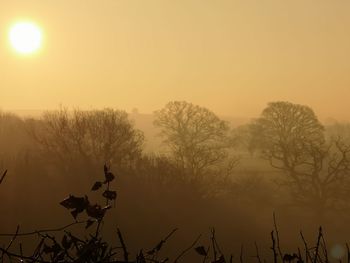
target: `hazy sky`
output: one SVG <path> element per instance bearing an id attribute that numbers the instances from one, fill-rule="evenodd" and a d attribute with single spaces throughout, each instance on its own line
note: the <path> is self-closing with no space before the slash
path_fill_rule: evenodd
<path id="1" fill-rule="evenodd" d="M 151 112 L 162 107 L 170 100 L 185 100 L 208 107 L 218 114 L 253 117 L 259 114 L 268 101 L 285 100 L 310 105 L 321 118 L 334 117 L 341 120 L 350 118 L 350 0 L 240 0 L 40 0 L 0 0 L 0 109 L 38 109 L 55 108 L 61 105 L 85 107 L 114 107 L 127 110 L 137 107 L 142 112 Z M 21 19 L 29 19 L 40 25 L 45 33 L 44 47 L 36 56 L 22 57 L 11 50 L 8 44 L 7 35 L 11 24 Z"/>

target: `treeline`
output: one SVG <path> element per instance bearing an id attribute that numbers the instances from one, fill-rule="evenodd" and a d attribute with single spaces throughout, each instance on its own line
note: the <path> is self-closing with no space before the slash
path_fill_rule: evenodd
<path id="1" fill-rule="evenodd" d="M 97 171 L 101 163 L 107 163 L 117 170 L 125 169 L 129 172 L 139 170 L 141 176 L 156 178 L 161 181 L 176 180 L 196 184 L 200 184 L 207 180 L 210 184 L 210 189 L 206 189 L 207 193 L 224 190 L 215 188 L 220 184 L 225 186 L 239 164 L 247 153 L 263 160 L 273 168 L 283 173 L 278 179 L 279 185 L 286 185 L 295 204 L 315 208 L 320 214 L 331 209 L 341 209 L 342 205 L 348 201 L 349 179 L 349 156 L 350 124 L 336 124 L 326 127 L 320 123 L 316 115 L 310 107 L 286 102 L 275 102 L 268 104 L 259 117 L 248 124 L 233 128 L 208 109 L 182 101 L 170 102 L 162 109 L 154 113 L 155 117 L 154 125 L 158 128 L 168 151 L 165 155 L 143 153 L 144 136 L 142 131 L 136 129 L 125 111 L 109 109 L 84 111 L 76 110 L 71 112 L 66 109 L 45 112 L 41 119 L 22 119 L 9 113 L 0 113 L 1 166 L 4 168 L 19 159 L 23 162 L 45 162 L 45 167 L 63 174 L 71 172 Z M 83 178 L 70 178 L 74 181 Z"/>
<path id="2" fill-rule="evenodd" d="M 310 107 L 286 102 L 273 102 L 267 105 L 260 116 L 245 125 L 232 127 L 207 108 L 181 101 L 173 101 L 154 113 L 154 124 L 159 130 L 166 152 L 145 153 L 144 148 L 145 138 L 142 131 L 136 129 L 126 112 L 113 109 L 83 111 L 79 110 L 69 111 L 63 108 L 56 111 L 45 112 L 40 119 L 22 119 L 10 113 L 0 113 L 0 171 L 9 170 L 5 179 L 6 185 L 0 192 L 1 205 L 8 215 L 0 218 L 0 224 L 4 229 L 15 228 L 16 222 L 21 221 L 28 228 L 40 227 L 47 222 L 57 225 L 72 219 L 62 215 L 62 210 L 52 207 L 71 192 L 85 193 L 95 179 L 103 164 L 107 164 L 115 173 L 119 183 L 117 209 L 111 218 L 124 226 L 135 248 L 143 247 L 153 241 L 153 235 L 161 236 L 171 226 L 182 226 L 186 231 L 178 241 L 181 245 L 191 233 L 201 232 L 210 226 L 217 226 L 217 231 L 225 232 L 221 238 L 223 245 L 233 243 L 239 247 L 242 243 L 265 237 L 271 226 L 271 216 L 274 211 L 279 215 L 281 223 L 286 222 L 291 225 L 288 234 L 304 224 L 320 222 L 326 225 L 336 222 L 332 227 L 341 227 L 350 214 L 347 210 L 350 194 L 350 124 L 323 125 Z"/>

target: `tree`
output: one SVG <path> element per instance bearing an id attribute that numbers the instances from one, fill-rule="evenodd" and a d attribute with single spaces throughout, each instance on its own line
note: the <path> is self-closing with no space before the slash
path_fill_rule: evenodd
<path id="1" fill-rule="evenodd" d="M 53 155 L 64 163 L 77 163 L 77 160 L 82 160 L 85 165 L 109 162 L 120 165 L 136 158 L 142 153 L 143 134 L 134 128 L 132 124 L 128 119 L 127 112 L 110 109 L 86 111 L 76 110 L 70 113 L 65 109 L 61 109 L 57 111 L 46 112 L 40 122 L 31 126 L 31 133 L 41 145 L 45 153 Z"/>
<path id="2" fill-rule="evenodd" d="M 259 137 L 258 144 L 262 151 L 263 157 L 269 161 L 272 167 L 282 170 L 287 176 L 283 183 L 290 188 L 294 201 L 298 204 L 315 208 L 319 215 L 329 209 L 339 208 L 350 196 L 346 194 L 350 187 L 350 146 L 343 143 L 340 139 L 326 143 L 324 132 L 324 128 L 311 108 L 302 105 L 294 104 L 287 102 L 271 102 L 263 111 L 261 117 L 254 122 L 251 127 L 252 137 Z"/>
<path id="3" fill-rule="evenodd" d="M 155 112 L 155 119 L 154 124 L 161 129 L 161 136 L 165 138 L 164 142 L 169 148 L 176 163 L 196 179 L 210 169 L 217 168 L 224 163 L 225 160 L 228 160 L 228 148 L 232 147 L 232 142 L 229 137 L 229 127 L 227 123 L 217 117 L 214 113 L 207 109 L 184 101 L 174 101 L 169 103 L 162 109 Z M 232 168 L 238 159 L 232 159 Z"/>
<path id="4" fill-rule="evenodd" d="M 292 167 L 303 162 L 305 158 L 308 158 L 306 149 L 317 145 L 321 145 L 325 142 L 324 133 L 324 128 L 311 108 L 302 105 L 294 104 L 287 102 L 273 102 L 268 104 L 268 107 L 263 110 L 261 117 L 254 122 L 251 126 L 252 139 L 258 147 L 263 150 L 264 157 L 270 160 L 272 166 L 280 166 L 281 164 L 286 167 Z"/>

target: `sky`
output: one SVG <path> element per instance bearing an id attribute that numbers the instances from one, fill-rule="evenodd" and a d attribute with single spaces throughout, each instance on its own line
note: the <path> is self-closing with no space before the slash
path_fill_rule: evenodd
<path id="1" fill-rule="evenodd" d="M 350 120 L 350 0 L 240 0 L 40 0 L 0 0 L 0 108 L 4 110 L 23 109 L 54 109 L 62 105 L 81 109 L 112 107 L 129 111 L 136 107 L 141 113 L 151 113 L 172 100 L 185 100 L 209 108 L 218 114 L 241 117 L 257 117 L 269 101 L 283 100 L 309 105 L 321 119 L 334 118 L 340 120 Z M 44 33 L 43 48 L 33 56 L 20 56 L 9 47 L 8 30 L 16 21 L 29 20 L 39 25 Z"/>

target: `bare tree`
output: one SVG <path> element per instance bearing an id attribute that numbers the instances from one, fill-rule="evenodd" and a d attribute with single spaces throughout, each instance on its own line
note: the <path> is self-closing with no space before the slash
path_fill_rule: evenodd
<path id="1" fill-rule="evenodd" d="M 350 146 L 345 144 L 340 139 L 326 143 L 324 132 L 324 128 L 317 118 L 312 109 L 306 106 L 284 102 L 274 102 L 268 104 L 268 106 L 263 112 L 260 118 L 252 124 L 251 128 L 254 138 L 259 137 L 256 141 L 261 149 L 264 158 L 268 160 L 272 167 L 282 170 L 287 176 L 283 182 L 291 191 L 294 201 L 298 204 L 315 208 L 319 215 L 328 209 L 338 208 L 350 197 L 347 193 L 350 189 Z"/>
<path id="2" fill-rule="evenodd" d="M 188 172 L 193 178 L 197 178 L 210 168 L 219 167 L 227 160 L 229 155 L 227 150 L 232 146 L 232 141 L 229 137 L 229 127 L 227 123 L 217 117 L 214 113 L 207 109 L 184 101 L 174 101 L 169 103 L 162 109 L 154 113 L 156 117 L 154 124 L 161 128 L 161 136 L 164 137 L 164 143 L 169 147 L 173 157 L 178 165 Z M 235 158 L 230 161 L 231 166 L 231 170 L 238 160 Z"/>
<path id="3" fill-rule="evenodd" d="M 134 128 L 132 124 L 128 119 L 127 113 L 121 111 L 110 109 L 86 111 L 76 110 L 70 113 L 65 109 L 61 109 L 57 111 L 46 112 L 40 122 L 33 125 L 30 130 L 32 134 L 40 144 L 45 153 L 53 155 L 65 163 L 70 162 L 76 162 L 77 157 L 82 160 L 85 164 L 110 162 L 116 164 L 121 164 L 129 161 L 135 158 L 141 154 L 143 141 L 143 134 Z"/>
<path id="4" fill-rule="evenodd" d="M 251 126 L 252 137 L 257 147 L 259 147 L 263 149 L 264 156 L 271 161 L 275 161 L 271 165 L 280 165 L 280 163 L 287 167 L 291 167 L 300 162 L 303 162 L 304 157 L 309 157 L 303 155 L 307 152 L 304 150 L 308 147 L 323 144 L 325 140 L 324 135 L 324 128 L 311 108 L 302 105 L 294 104 L 287 102 L 273 102 L 268 104 L 268 107 L 263 110 L 261 117 L 254 122 Z"/>

